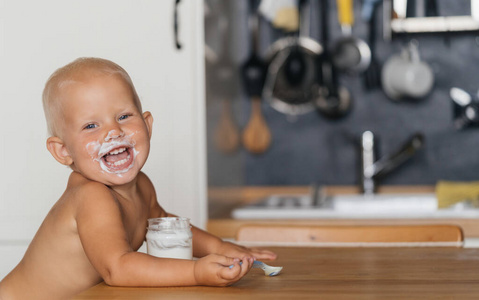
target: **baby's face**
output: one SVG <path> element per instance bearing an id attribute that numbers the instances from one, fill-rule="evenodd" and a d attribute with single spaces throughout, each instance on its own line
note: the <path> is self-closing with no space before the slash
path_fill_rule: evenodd
<path id="1" fill-rule="evenodd" d="M 126 184 L 134 179 L 145 163 L 149 153 L 151 125 L 152 119 L 149 113 L 141 114 L 135 103 L 134 97 L 130 87 L 120 75 L 98 75 L 85 76 L 73 83 L 69 83 L 61 89 L 59 101 L 62 101 L 62 111 L 65 119 L 61 131 L 62 138 L 73 161 L 72 169 L 83 174 L 87 178 L 100 182 L 110 186 Z"/>

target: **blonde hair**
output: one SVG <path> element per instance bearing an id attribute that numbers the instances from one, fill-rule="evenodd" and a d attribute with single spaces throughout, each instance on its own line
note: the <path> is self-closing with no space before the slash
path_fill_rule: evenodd
<path id="1" fill-rule="evenodd" d="M 59 91 L 64 86 L 69 83 L 75 82 L 81 72 L 89 71 L 93 74 L 97 73 L 107 75 L 120 75 L 131 88 L 136 105 L 141 113 L 142 110 L 141 103 L 131 79 L 127 72 L 122 67 L 115 63 L 106 59 L 90 57 L 82 57 L 84 58 L 79 58 L 68 64 L 58 69 L 50 76 L 45 85 L 42 97 L 44 111 L 47 124 L 48 132 L 50 136 L 58 136 L 58 122 L 62 120 L 62 116 L 60 113 L 62 105 L 58 98 Z"/>

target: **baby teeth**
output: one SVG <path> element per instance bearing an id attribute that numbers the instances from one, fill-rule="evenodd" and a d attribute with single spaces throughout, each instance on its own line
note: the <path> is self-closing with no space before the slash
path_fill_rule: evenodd
<path id="1" fill-rule="evenodd" d="M 108 163 L 108 165 L 113 166 L 119 166 L 123 164 L 124 164 L 129 161 L 130 157 L 130 155 L 128 155 L 128 157 L 122 160 L 118 161 L 114 163 Z"/>
<path id="2" fill-rule="evenodd" d="M 126 151 L 126 148 L 118 148 L 120 149 L 116 149 L 110 152 L 109 154 L 111 155 L 115 155 L 123 152 Z"/>

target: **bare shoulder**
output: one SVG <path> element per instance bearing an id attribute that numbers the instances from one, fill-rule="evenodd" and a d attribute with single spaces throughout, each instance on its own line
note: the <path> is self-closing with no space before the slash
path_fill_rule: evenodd
<path id="1" fill-rule="evenodd" d="M 142 194 L 142 197 L 146 202 L 151 203 L 151 201 L 156 201 L 156 194 L 154 186 L 152 182 L 146 174 L 142 172 L 141 171 L 138 175 L 137 180 L 138 180 L 137 184 L 141 194 Z"/>
<path id="2" fill-rule="evenodd" d="M 138 185 L 143 197 L 142 197 L 145 202 L 149 207 L 149 212 L 148 217 L 150 218 L 163 217 L 167 215 L 163 208 L 159 204 L 157 198 L 156 192 L 153 184 L 146 174 L 141 171 L 138 176 Z"/>
<path id="3" fill-rule="evenodd" d="M 73 172 L 70 177 L 68 183 L 67 188 L 67 192 L 71 192 L 77 198 L 86 198 L 84 197 L 90 198 L 90 196 L 99 194 L 105 196 L 112 196 L 110 189 L 105 185 L 101 183 L 94 181 L 90 180 L 79 174 L 75 172 Z"/>
<path id="4" fill-rule="evenodd" d="M 75 172 L 71 174 L 64 197 L 68 197 L 67 201 L 71 202 L 77 213 L 86 210 L 88 211 L 105 209 L 105 205 L 110 206 L 112 205 L 117 206 L 116 200 L 111 190 L 104 184 L 94 181 L 88 179 Z"/>
<path id="5" fill-rule="evenodd" d="M 138 180 L 138 184 L 142 186 L 141 187 L 146 189 L 150 189 L 154 190 L 153 184 L 149 178 L 145 173 L 141 172 L 140 171 L 137 178 Z"/>

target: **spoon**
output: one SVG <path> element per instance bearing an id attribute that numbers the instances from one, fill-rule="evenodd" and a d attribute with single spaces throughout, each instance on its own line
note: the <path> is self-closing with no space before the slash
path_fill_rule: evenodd
<path id="1" fill-rule="evenodd" d="M 267 276 L 274 276 L 279 275 L 283 267 L 276 267 L 270 266 L 260 261 L 254 261 L 253 264 L 253 268 L 261 268 L 264 272 L 266 277 Z"/>
<path id="2" fill-rule="evenodd" d="M 270 266 L 260 261 L 255 260 L 252 267 L 255 268 L 261 268 L 264 272 L 266 277 L 267 276 L 274 276 L 279 275 L 283 267 L 276 267 Z M 229 267 L 231 270 L 234 266 L 235 265 L 230 265 Z M 240 265 L 242 265 L 242 262 L 239 262 Z"/>

